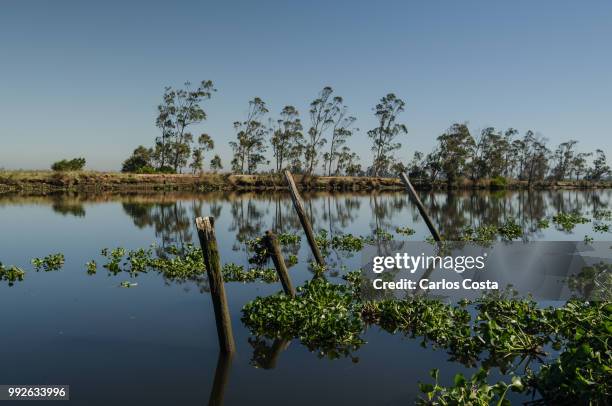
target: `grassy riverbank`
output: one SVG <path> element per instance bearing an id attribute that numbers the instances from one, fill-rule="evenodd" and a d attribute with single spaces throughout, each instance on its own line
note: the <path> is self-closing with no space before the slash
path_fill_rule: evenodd
<path id="1" fill-rule="evenodd" d="M 130 174 L 114 172 L 96 172 L 90 171 L 68 172 L 38 171 L 0 171 L 0 192 L 15 192 L 44 193 L 66 191 L 133 191 L 156 190 L 191 191 L 236 190 L 265 190 L 284 189 L 286 185 L 283 176 L 269 174 L 247 175 L 217 174 L 209 173 L 200 175 L 184 174 Z M 343 190 L 347 191 L 384 190 L 402 190 L 403 186 L 400 180 L 396 178 L 352 177 L 342 176 L 336 177 L 294 175 L 299 188 L 306 190 Z M 563 181 L 536 184 L 535 188 L 608 188 L 612 186 L 611 182 Z M 467 180 L 456 186 L 461 189 L 478 189 L 499 188 L 501 186 L 485 179 L 475 182 Z M 447 184 L 438 180 L 435 184 L 414 182 L 416 187 L 422 189 L 445 189 Z M 509 180 L 501 188 L 518 189 L 527 187 L 526 182 Z"/>

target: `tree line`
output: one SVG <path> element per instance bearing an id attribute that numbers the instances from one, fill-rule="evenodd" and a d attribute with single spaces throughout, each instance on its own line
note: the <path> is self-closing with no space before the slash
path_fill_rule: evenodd
<path id="1" fill-rule="evenodd" d="M 361 157 L 352 151 L 349 140 L 360 130 L 356 127 L 357 120 L 350 112 L 342 97 L 336 94 L 331 86 L 323 88 L 309 105 L 307 115 L 308 121 L 304 123 L 297 108 L 291 105 L 284 106 L 277 117 L 272 117 L 266 102 L 257 96 L 249 101 L 246 117 L 233 123 L 235 137 L 229 144 L 233 152 L 229 170 L 238 174 L 252 174 L 264 171 L 279 172 L 285 169 L 308 175 L 321 174 L 329 176 L 394 176 L 404 171 L 415 177 L 429 181 L 441 179 L 454 183 L 461 179 L 502 178 L 514 178 L 532 183 L 546 179 L 601 179 L 611 174 L 604 151 L 599 149 L 592 153 L 577 152 L 575 139 L 562 143 L 554 151 L 547 146 L 547 140 L 537 136 L 531 129 L 521 136 L 513 127 L 503 131 L 490 127 L 473 136 L 466 124 L 456 123 L 438 137 L 434 150 L 427 154 L 416 151 L 408 165 L 395 156 L 408 132 L 406 125 L 400 122 L 399 117 L 405 108 L 405 102 L 392 93 L 383 96 L 373 109 L 377 125 L 366 132 L 371 144 L 372 164 L 366 168 L 362 166 Z M 188 82 L 180 90 L 166 86 L 155 122 L 159 132 L 152 147 L 139 146 L 123 164 L 123 172 L 154 173 L 181 173 L 186 170 L 196 174 L 204 170 L 205 156 L 215 149 L 213 139 L 205 132 L 196 137 L 189 129 L 206 120 L 207 116 L 202 104 L 211 98 L 216 91 L 212 81 L 203 81 L 195 87 Z M 219 154 L 214 154 L 208 163 L 210 171 L 216 172 L 224 168 Z"/>

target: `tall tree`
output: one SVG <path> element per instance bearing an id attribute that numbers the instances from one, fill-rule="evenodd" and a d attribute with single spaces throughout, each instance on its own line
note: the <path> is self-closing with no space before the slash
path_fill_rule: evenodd
<path id="1" fill-rule="evenodd" d="M 549 166 L 549 159 L 550 151 L 546 146 L 546 140 L 537 138 L 533 131 L 530 130 L 526 132 L 521 144 L 523 149 L 524 161 L 523 173 L 522 178 L 527 180 L 529 188 L 534 182 L 543 180 L 548 172 Z"/>
<path id="2" fill-rule="evenodd" d="M 316 99 L 311 102 L 309 112 L 311 125 L 308 131 L 308 135 L 304 149 L 306 165 L 305 170 L 307 174 L 313 174 L 318 163 L 319 153 L 320 149 L 327 141 L 325 137 L 327 130 L 333 126 L 337 117 L 340 112 L 343 100 L 338 96 L 332 96 L 334 90 L 328 86 L 323 88 Z"/>
<path id="3" fill-rule="evenodd" d="M 560 144 L 555 151 L 554 155 L 554 159 L 557 163 L 553 169 L 553 177 L 558 180 L 563 180 L 571 173 L 572 169 L 571 165 L 574 159 L 574 147 L 578 142 L 575 140 L 570 140 Z"/>
<path id="4" fill-rule="evenodd" d="M 445 174 L 447 181 L 449 187 L 456 183 L 460 176 L 463 176 L 470 158 L 472 157 L 475 146 L 475 142 L 466 124 L 461 124 L 455 123 L 443 134 L 438 137 L 441 165 L 442 172 Z"/>
<path id="5" fill-rule="evenodd" d="M 378 120 L 378 126 L 372 130 L 368 131 L 368 135 L 373 141 L 372 151 L 374 152 L 374 157 L 372 167 L 372 174 L 375 176 L 380 176 L 384 174 L 388 174 L 390 165 L 394 162 L 393 152 L 401 147 L 401 143 L 396 141 L 399 136 L 403 134 L 407 134 L 407 129 L 405 125 L 396 122 L 398 115 L 404 111 L 405 102 L 392 93 L 390 93 L 380 99 L 382 100 L 375 106 L 375 115 Z"/>
<path id="6" fill-rule="evenodd" d="M 178 172 L 187 162 L 193 140 L 192 134 L 187 131 L 189 126 L 200 123 L 205 120 L 207 116 L 201 105 L 203 101 L 211 98 L 212 93 L 216 90 L 213 85 L 212 81 L 206 80 L 193 89 L 190 82 L 186 82 L 183 89 L 176 89 L 166 86 L 163 97 L 163 101 L 158 107 L 158 113 L 156 124 L 162 134 L 156 141 L 159 158 L 160 169 L 168 165 Z"/>
<path id="7" fill-rule="evenodd" d="M 213 149 L 214 147 L 214 142 L 208 134 L 201 134 L 198 139 L 198 143 L 197 147 L 193 149 L 192 154 L 192 161 L 190 167 L 194 174 L 198 172 L 202 172 L 203 168 L 204 158 L 204 153 Z"/>
<path id="8" fill-rule="evenodd" d="M 491 126 L 482 130 L 480 135 L 475 144 L 474 156 L 470 164 L 471 179 L 474 180 L 481 178 L 494 177 L 502 175 L 507 169 L 509 162 L 510 139 L 515 130 L 509 128 L 504 134 Z"/>
<path id="9" fill-rule="evenodd" d="M 335 160 L 339 159 L 341 153 L 339 149 L 345 144 L 348 138 L 352 136 L 354 130 L 353 125 L 357 118 L 348 115 L 347 106 L 343 105 L 343 99 L 340 97 L 335 98 L 338 102 L 337 106 L 338 108 L 337 112 L 333 118 L 333 124 L 331 131 L 330 150 L 327 152 L 325 157 L 328 170 L 328 176 L 332 176 L 333 165 Z M 335 174 L 338 174 L 338 169 L 336 165 Z"/>
<path id="10" fill-rule="evenodd" d="M 607 161 L 606 156 L 603 150 L 597 149 L 595 153 L 595 157 L 592 168 L 589 168 L 588 173 L 588 178 L 594 180 L 600 180 L 605 177 L 610 175 L 611 171 L 609 166 L 607 165 Z"/>
<path id="11" fill-rule="evenodd" d="M 302 154 L 304 140 L 302 130 L 302 124 L 297 109 L 293 106 L 285 106 L 280 114 L 280 119 L 277 120 L 275 126 L 271 139 L 271 143 L 277 171 L 279 172 L 283 170 Z"/>
<path id="12" fill-rule="evenodd" d="M 267 106 L 263 100 L 258 97 L 256 97 L 249 102 L 249 108 L 246 121 L 240 122 L 235 122 L 234 127 L 236 131 L 236 141 L 229 142 L 234 152 L 232 163 L 232 168 L 235 172 L 252 174 L 256 171 L 257 166 L 265 162 L 265 157 L 263 154 L 267 148 L 266 147 L 265 139 L 270 130 L 262 122 L 263 118 L 268 112 Z"/>
<path id="13" fill-rule="evenodd" d="M 211 170 L 215 173 L 222 169 L 223 167 L 221 159 L 219 155 L 217 154 L 211 159 L 210 166 Z"/>

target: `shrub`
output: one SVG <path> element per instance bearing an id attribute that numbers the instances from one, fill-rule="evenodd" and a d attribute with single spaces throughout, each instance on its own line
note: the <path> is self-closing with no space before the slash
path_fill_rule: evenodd
<path id="1" fill-rule="evenodd" d="M 506 188 L 507 184 L 507 181 L 505 177 L 501 176 L 496 176 L 491 179 L 490 184 L 490 188 L 493 189 L 501 189 Z"/>
<path id="2" fill-rule="evenodd" d="M 154 170 L 150 162 L 151 160 L 151 151 L 143 146 L 140 146 L 135 149 L 130 157 L 123 162 L 122 172 L 126 173 L 153 173 Z"/>
<path id="3" fill-rule="evenodd" d="M 86 161 L 84 158 L 73 158 L 75 159 L 67 160 L 65 159 L 52 164 L 51 169 L 55 171 L 78 171 L 82 170 L 85 165 Z"/>

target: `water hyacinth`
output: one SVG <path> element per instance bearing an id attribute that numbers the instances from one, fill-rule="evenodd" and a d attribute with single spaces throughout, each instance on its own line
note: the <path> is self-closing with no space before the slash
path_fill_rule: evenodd
<path id="1" fill-rule="evenodd" d="M 8 284 L 8 286 L 13 286 L 15 282 L 23 281 L 25 276 L 25 271 L 17 266 L 9 266 L 7 267 L 0 262 L 0 281 L 6 281 Z"/>
<path id="2" fill-rule="evenodd" d="M 567 213 L 561 212 L 551 218 L 560 230 L 567 232 L 571 232 L 577 224 L 583 224 L 592 221 L 576 212 Z"/>
<path id="3" fill-rule="evenodd" d="M 35 258 L 31 260 L 31 262 L 37 272 L 43 270 L 46 272 L 59 270 L 63 267 L 65 260 L 64 254 L 60 253 L 51 254 L 43 258 Z"/>

